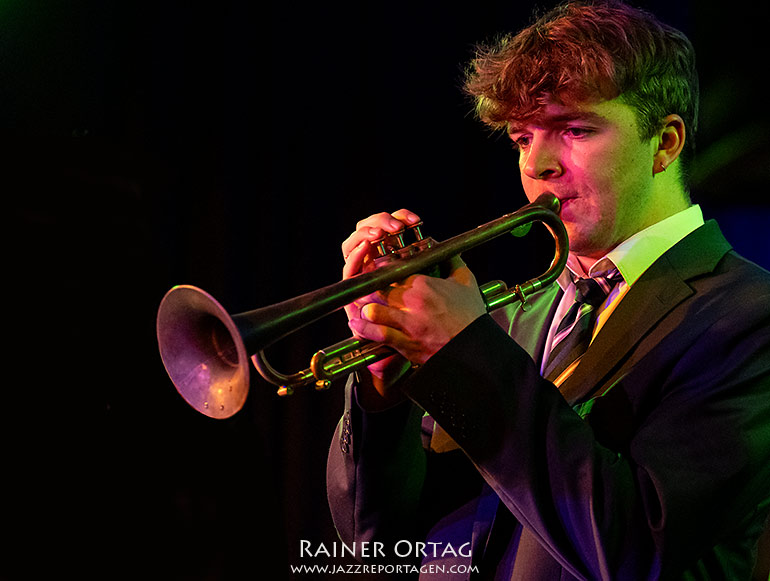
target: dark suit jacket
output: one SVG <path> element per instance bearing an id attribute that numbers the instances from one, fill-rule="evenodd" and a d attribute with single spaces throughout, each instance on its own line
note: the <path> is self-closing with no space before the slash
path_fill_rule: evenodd
<path id="1" fill-rule="evenodd" d="M 770 274 L 734 254 L 714 222 L 707 223 L 667 252 L 641 276 L 611 315 L 573 375 L 558 389 L 538 375 L 545 334 L 560 291 L 555 285 L 532 298 L 530 310 L 509 309 L 510 330 L 500 313 L 479 318 L 413 374 L 404 389 L 411 402 L 378 414 L 361 413 L 348 392 L 346 411 L 329 453 L 328 494 L 336 527 L 345 542 L 380 539 L 386 547 L 401 540 L 421 540 L 423 534 L 436 543 L 471 543 L 473 557 L 429 554 L 422 561 L 442 565 L 461 564 L 441 578 L 467 578 L 476 566 L 489 576 L 500 563 L 499 576 L 517 579 L 749 579 L 752 566 L 752 551 L 770 505 Z M 462 450 L 440 454 L 424 453 L 420 433 L 424 409 Z"/>

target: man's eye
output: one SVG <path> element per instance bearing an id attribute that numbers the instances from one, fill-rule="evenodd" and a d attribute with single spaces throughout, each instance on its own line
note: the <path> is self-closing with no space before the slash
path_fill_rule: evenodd
<path id="1" fill-rule="evenodd" d="M 593 129 L 582 127 L 568 127 L 565 132 L 569 137 L 578 138 L 584 137 L 593 133 Z"/>
<path id="2" fill-rule="evenodd" d="M 515 149 L 526 149 L 530 145 L 531 141 L 531 137 L 528 135 L 521 135 L 517 136 L 511 136 Z"/>

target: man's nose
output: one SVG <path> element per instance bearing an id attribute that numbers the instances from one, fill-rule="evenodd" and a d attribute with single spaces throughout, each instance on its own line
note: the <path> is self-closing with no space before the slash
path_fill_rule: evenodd
<path id="1" fill-rule="evenodd" d="M 527 176 L 533 179 L 550 179 L 562 175 L 563 171 L 558 144 L 554 143 L 546 137 L 534 136 L 529 148 L 523 153 L 520 161 L 521 171 Z"/>

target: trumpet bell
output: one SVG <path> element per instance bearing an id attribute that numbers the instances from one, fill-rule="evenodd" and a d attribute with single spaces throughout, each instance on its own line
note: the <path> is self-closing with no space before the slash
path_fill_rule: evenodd
<path id="1" fill-rule="evenodd" d="M 161 358 L 168 374 L 182 397 L 196 410 L 214 419 L 223 419 L 232 416 L 244 405 L 249 389 L 249 358 L 235 322 L 217 300 L 201 289 L 187 285 L 178 285 L 169 290 L 162 300 L 158 311 L 156 329 Z"/>

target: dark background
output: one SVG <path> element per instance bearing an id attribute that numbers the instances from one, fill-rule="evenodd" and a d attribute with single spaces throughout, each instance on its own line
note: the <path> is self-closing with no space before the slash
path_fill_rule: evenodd
<path id="1" fill-rule="evenodd" d="M 118 2 L 114 0 L 18 1 L 0 3 L 0 115 L 3 199 L 11 205 L 6 230 L 8 339 L 4 408 L 5 448 L 4 525 L 12 540 L 2 542 L 2 579 L 30 579 L 47 570 L 101 579 L 287 579 L 289 564 L 342 563 L 341 559 L 299 559 L 299 540 L 335 540 L 324 491 L 326 452 L 343 403 L 340 384 L 327 393 L 303 392 L 283 400 L 256 373 L 245 409 L 229 420 L 214 421 L 189 408 L 170 384 L 158 355 L 154 328 L 157 305 L 169 287 L 183 282 L 203 287 L 234 313 L 270 304 L 337 281 L 342 263 L 338 247 L 358 219 L 376 211 L 409 207 L 423 216 L 428 233 L 441 240 L 523 206 L 514 153 L 473 119 L 460 89 L 463 65 L 472 57 L 474 43 L 525 25 L 536 2 L 460 3 L 435 2 Z M 762 35 L 769 11 L 750 2 L 717 3 L 651 1 L 640 3 L 689 34 L 698 51 L 702 86 L 702 112 L 693 195 L 708 217 L 717 217 L 735 248 L 766 267 L 770 265 L 768 180 L 770 163 L 764 65 L 770 55 Z M 507 240 L 465 255 L 480 281 L 501 277 L 513 284 L 543 270 L 551 253 L 537 231 L 522 241 Z M 287 372 L 306 367 L 313 351 L 348 336 L 343 314 L 338 313 L 269 349 L 273 366 Z"/>

